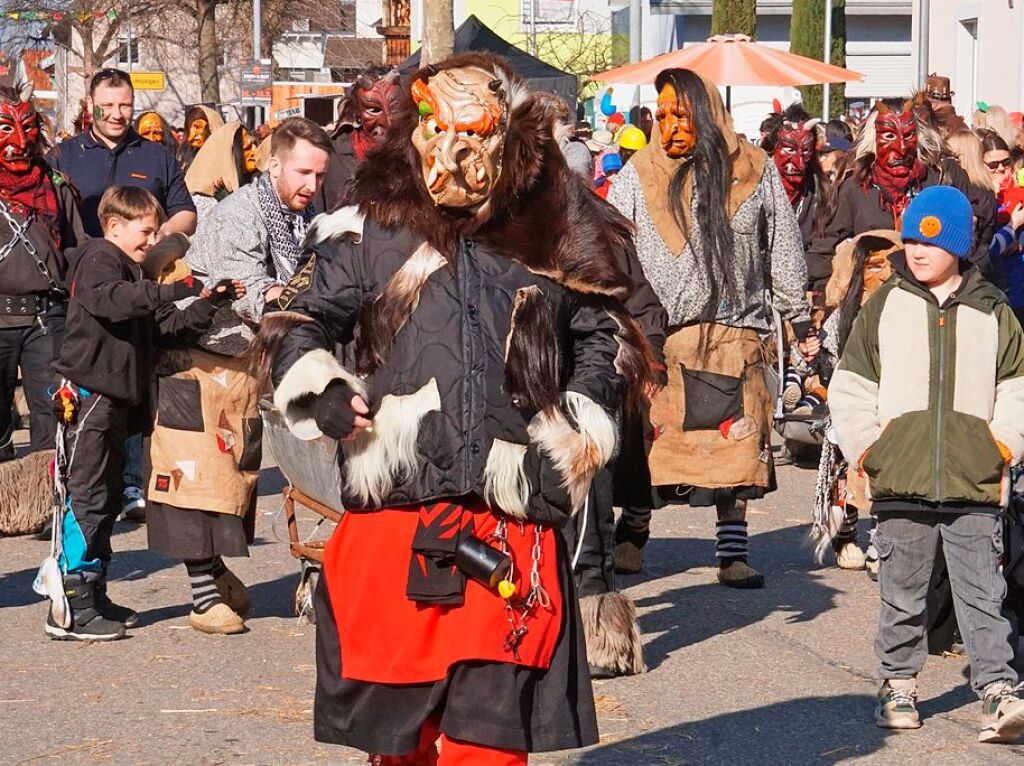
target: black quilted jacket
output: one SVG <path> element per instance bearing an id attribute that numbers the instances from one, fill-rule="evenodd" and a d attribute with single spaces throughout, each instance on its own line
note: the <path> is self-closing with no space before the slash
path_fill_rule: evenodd
<path id="1" fill-rule="evenodd" d="M 416 467 L 409 475 L 397 476 L 389 493 L 371 506 L 390 507 L 473 494 L 484 496 L 484 468 L 494 439 L 518 445 L 528 444 L 527 426 L 536 413 L 516 406 L 504 389 L 506 345 L 512 322 L 514 300 L 518 289 L 537 285 L 550 307 L 563 355 L 569 361 L 560 390 L 581 393 L 612 414 L 620 405 L 623 382 L 614 365 L 617 350 L 616 323 L 603 308 L 603 298 L 572 291 L 468 239 L 461 240 L 454 262 L 431 274 L 420 293 L 418 305 L 394 339 L 386 358 L 367 380 L 372 409 L 375 413 L 386 395 L 411 395 L 436 381 L 441 407 L 425 414 L 416 437 Z M 425 240 L 408 230 L 386 230 L 367 219 L 361 241 L 319 246 L 309 287 L 291 301 L 286 310 L 314 319 L 291 330 L 272 360 L 272 378 L 276 387 L 297 361 L 316 349 L 332 350 L 354 338 L 362 307 L 377 298 L 392 277 Z M 546 507 L 542 499 L 533 498 L 529 515 L 539 521 L 561 523 L 565 509 Z M 355 497 L 344 497 L 347 508 L 365 506 Z"/>

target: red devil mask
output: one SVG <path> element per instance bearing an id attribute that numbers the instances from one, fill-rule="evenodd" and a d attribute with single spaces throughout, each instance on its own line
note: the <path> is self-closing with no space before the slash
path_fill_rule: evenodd
<path id="1" fill-rule="evenodd" d="M 40 128 L 38 115 L 30 102 L 14 101 L 0 101 L 0 166 L 11 173 L 22 174 L 29 171 L 36 155 L 40 136 Z"/>
<path id="2" fill-rule="evenodd" d="M 356 93 L 356 108 L 359 121 L 364 136 L 376 144 L 382 141 L 390 125 L 391 117 L 396 110 L 401 94 L 396 78 L 388 76 L 374 82 L 367 87 L 360 85 Z"/>
<path id="3" fill-rule="evenodd" d="M 876 144 L 875 163 L 872 171 L 871 182 L 881 191 L 883 207 L 891 211 L 897 220 L 901 215 L 914 191 L 926 174 L 926 169 L 917 156 L 918 138 L 917 132 L 918 122 L 912 110 L 907 109 L 898 113 L 892 110 L 880 112 L 875 118 Z"/>
<path id="4" fill-rule="evenodd" d="M 895 177 L 910 176 L 917 160 L 917 119 L 911 110 L 898 113 L 890 111 L 878 115 L 875 120 L 876 140 L 876 152 L 875 161 L 887 174 Z"/>
<path id="5" fill-rule="evenodd" d="M 804 190 L 807 173 L 813 162 L 815 153 L 816 143 L 814 132 L 806 128 L 803 123 L 794 124 L 787 122 L 778 132 L 775 146 L 772 153 L 773 159 L 779 171 L 783 185 L 792 204 L 796 204 Z"/>

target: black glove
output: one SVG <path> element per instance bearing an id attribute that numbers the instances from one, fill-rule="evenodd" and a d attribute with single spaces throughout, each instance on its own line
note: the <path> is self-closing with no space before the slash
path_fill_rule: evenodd
<path id="1" fill-rule="evenodd" d="M 220 306 L 237 299 L 237 294 L 234 283 L 231 279 L 222 279 L 212 289 L 209 299 L 214 305 Z"/>
<path id="2" fill-rule="evenodd" d="M 348 384 L 340 379 L 335 379 L 325 388 L 323 392 L 316 396 L 312 404 L 313 417 L 318 427 L 324 435 L 334 439 L 342 439 L 349 436 L 354 431 L 356 414 L 352 406 L 352 401 L 356 394 Z"/>
<path id="3" fill-rule="evenodd" d="M 204 288 L 204 284 L 199 280 L 190 276 L 171 285 L 171 300 L 176 301 L 191 297 L 196 297 L 200 295 Z"/>

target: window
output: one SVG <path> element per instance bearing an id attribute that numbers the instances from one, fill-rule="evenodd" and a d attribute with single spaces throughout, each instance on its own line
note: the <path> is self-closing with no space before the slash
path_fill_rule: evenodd
<path id="1" fill-rule="evenodd" d="M 138 38 L 133 36 L 130 40 L 126 34 L 118 37 L 118 43 L 117 64 L 123 66 L 132 65 L 136 65 L 140 63 L 139 47 L 139 42 Z M 130 43 L 130 62 L 129 59 L 129 41 Z"/>

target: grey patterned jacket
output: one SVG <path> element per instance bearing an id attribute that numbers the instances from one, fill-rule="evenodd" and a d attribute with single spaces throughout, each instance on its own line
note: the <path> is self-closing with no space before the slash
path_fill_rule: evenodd
<path id="1" fill-rule="evenodd" d="M 221 308 L 215 316 L 213 326 L 202 338 L 200 346 L 217 353 L 235 355 L 242 353 L 254 336 L 254 329 L 264 310 L 264 292 L 278 282 L 270 273 L 268 266 L 271 262 L 269 236 L 258 203 L 254 181 L 219 201 L 200 221 L 185 260 L 205 283 L 212 284 L 224 278 L 239 279 L 246 286 L 247 294 L 227 307 Z"/>
<path id="2" fill-rule="evenodd" d="M 742 203 L 731 221 L 735 244 L 733 264 L 736 282 L 745 289 L 740 306 L 721 305 L 715 321 L 725 325 L 754 329 L 766 333 L 773 330 L 772 303 L 786 321 L 810 320 L 805 290 L 807 278 L 801 235 L 797 221 L 774 164 L 769 161 L 759 184 L 751 196 Z M 668 313 L 670 326 L 684 326 L 698 320 L 710 294 L 710 277 L 697 254 L 702 245 L 699 227 L 693 227 L 688 244 L 682 253 L 670 252 L 649 214 L 638 174 L 631 162 L 627 163 L 612 184 L 607 200 L 636 224 L 635 239 L 638 257 L 647 277 Z M 759 232 L 762 208 L 765 214 L 770 252 L 767 257 L 762 253 Z"/>

